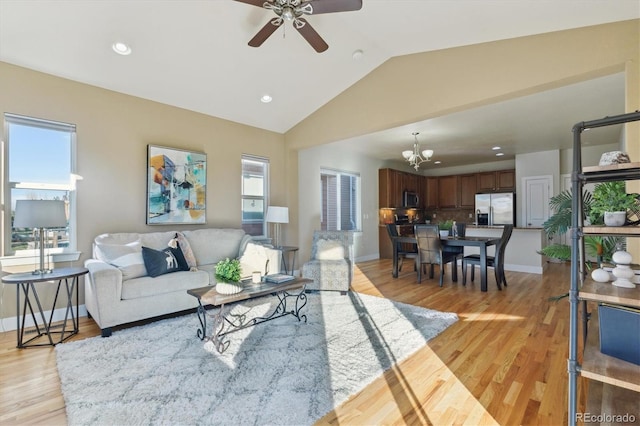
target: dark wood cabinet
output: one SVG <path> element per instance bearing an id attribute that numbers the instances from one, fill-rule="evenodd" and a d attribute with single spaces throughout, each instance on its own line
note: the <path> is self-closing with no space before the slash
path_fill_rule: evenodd
<path id="1" fill-rule="evenodd" d="M 421 188 L 420 181 L 422 176 L 406 172 L 386 168 L 384 169 L 379 169 L 379 208 L 399 208 L 403 206 L 403 197 L 404 191 L 408 191 L 420 194 Z"/>
<path id="2" fill-rule="evenodd" d="M 503 191 L 515 191 L 515 170 L 504 170 L 496 172 L 497 176 L 497 180 L 498 190 Z"/>
<path id="3" fill-rule="evenodd" d="M 423 180 L 423 189 L 422 191 L 424 208 L 429 209 L 437 209 L 439 205 L 438 194 L 438 177 L 424 177 Z"/>
<path id="4" fill-rule="evenodd" d="M 515 170 L 502 170 L 500 171 L 494 171 L 477 173 L 477 192 L 513 192 L 515 189 Z"/>
<path id="5" fill-rule="evenodd" d="M 458 203 L 458 176 L 455 175 L 451 176 L 442 176 L 438 178 L 438 202 L 439 208 L 456 208 Z"/>
<path id="6" fill-rule="evenodd" d="M 393 208 L 401 206 L 401 194 L 398 194 L 400 186 L 398 172 L 392 169 L 386 168 L 384 169 L 379 169 L 379 208 Z"/>
<path id="7" fill-rule="evenodd" d="M 476 174 L 468 174 L 466 175 L 460 175 L 458 179 L 459 187 L 459 200 L 458 207 L 465 208 L 475 208 L 475 195 L 477 192 L 477 178 Z"/>

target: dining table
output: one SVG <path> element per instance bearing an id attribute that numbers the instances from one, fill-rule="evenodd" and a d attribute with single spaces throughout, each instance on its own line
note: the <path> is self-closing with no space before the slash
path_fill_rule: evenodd
<path id="1" fill-rule="evenodd" d="M 467 236 L 449 236 L 440 239 L 443 247 L 447 246 L 452 247 L 478 247 L 480 252 L 481 291 L 487 292 L 487 247 L 498 244 L 500 240 L 500 236 L 493 237 Z M 398 259 L 397 252 L 399 244 L 417 244 L 417 239 L 413 236 L 399 236 L 393 238 L 393 262 L 392 277 L 398 278 Z"/>

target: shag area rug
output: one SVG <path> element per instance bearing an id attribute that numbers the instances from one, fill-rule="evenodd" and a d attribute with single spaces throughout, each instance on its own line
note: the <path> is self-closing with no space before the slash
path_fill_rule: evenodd
<path id="1" fill-rule="evenodd" d="M 97 337 L 56 345 L 57 364 L 69 425 L 311 425 L 367 385 L 396 363 L 406 358 L 456 321 L 457 316 L 353 292 L 343 295 L 333 292 L 307 294 L 308 302 L 303 313 L 307 315 L 307 324 L 291 316 L 284 317 L 230 334 L 230 346 L 222 355 L 195 336 L 198 324 L 196 313 L 118 331 L 108 338 Z M 275 306 L 276 297 L 266 297 L 232 305 L 233 312 L 251 317 L 265 315 Z"/>

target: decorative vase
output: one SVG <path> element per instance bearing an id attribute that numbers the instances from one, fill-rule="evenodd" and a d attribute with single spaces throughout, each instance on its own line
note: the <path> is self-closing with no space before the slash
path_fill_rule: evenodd
<path id="1" fill-rule="evenodd" d="M 626 211 L 618 211 L 616 212 L 604 212 L 604 222 L 606 226 L 610 226 L 614 227 L 623 226 L 626 221 Z"/>
<path id="2" fill-rule="evenodd" d="M 613 254 L 612 259 L 616 266 L 612 272 L 617 279 L 613 283 L 613 285 L 625 288 L 635 288 L 635 284 L 630 280 L 634 278 L 634 271 L 630 267 L 632 260 L 631 254 L 625 251 L 618 251 Z"/>
<path id="3" fill-rule="evenodd" d="M 243 288 L 241 283 L 233 282 L 218 282 L 215 288 L 216 292 L 220 294 L 226 294 L 224 295 L 235 294 L 241 292 Z"/>

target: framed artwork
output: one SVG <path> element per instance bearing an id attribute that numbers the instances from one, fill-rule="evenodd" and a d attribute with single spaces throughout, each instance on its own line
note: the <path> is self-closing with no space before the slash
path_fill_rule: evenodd
<path id="1" fill-rule="evenodd" d="M 178 149 L 148 145 L 147 172 L 147 217 L 146 224 L 151 225 L 178 224 L 206 224 L 206 154 Z"/>

